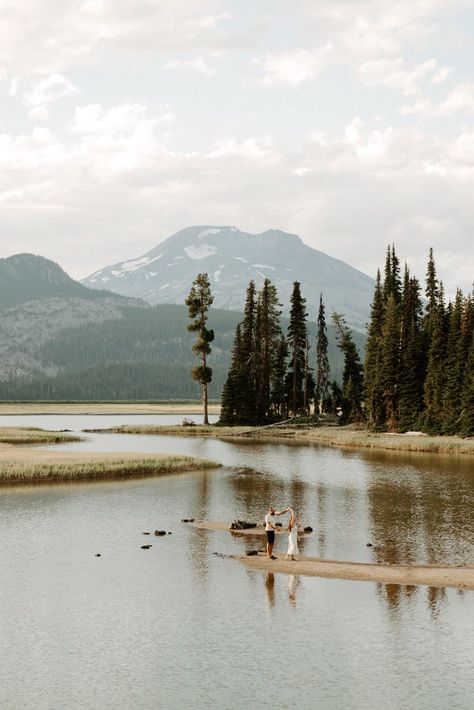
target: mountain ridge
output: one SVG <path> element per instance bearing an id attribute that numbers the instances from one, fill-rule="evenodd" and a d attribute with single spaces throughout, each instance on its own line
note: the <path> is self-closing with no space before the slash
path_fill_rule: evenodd
<path id="1" fill-rule="evenodd" d="M 287 314 L 294 281 L 300 281 L 302 294 L 307 300 L 308 311 L 314 312 L 318 308 L 320 293 L 329 309 L 345 314 L 349 325 L 361 331 L 365 330 L 373 294 L 374 280 L 343 261 L 305 244 L 298 235 L 272 229 L 254 235 L 229 226 L 197 225 L 180 230 L 141 256 L 104 267 L 82 280 L 81 284 L 97 289 L 106 288 L 127 296 L 142 298 L 153 305 L 160 303 L 183 303 L 197 272 L 208 272 L 215 307 L 231 310 L 243 310 L 246 289 L 250 280 L 255 280 L 258 289 L 265 278 L 269 278 L 277 288 L 283 310 Z"/>

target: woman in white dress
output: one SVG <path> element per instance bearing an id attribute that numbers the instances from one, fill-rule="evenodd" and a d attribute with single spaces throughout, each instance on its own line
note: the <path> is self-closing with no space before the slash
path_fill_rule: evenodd
<path id="1" fill-rule="evenodd" d="M 295 555 L 299 554 L 297 539 L 297 523 L 293 509 L 290 508 L 290 518 L 287 529 L 289 533 L 288 538 L 288 550 L 286 556 L 287 560 L 295 560 Z"/>

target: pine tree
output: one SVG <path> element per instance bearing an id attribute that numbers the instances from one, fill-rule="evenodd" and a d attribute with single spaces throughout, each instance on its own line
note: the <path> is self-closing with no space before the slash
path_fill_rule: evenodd
<path id="1" fill-rule="evenodd" d="M 336 335 L 338 346 L 344 355 L 344 365 L 342 395 L 342 412 L 341 423 L 354 422 L 362 422 L 364 417 L 363 412 L 363 394 L 364 390 L 363 375 L 363 369 L 357 349 L 354 342 L 350 331 L 342 314 L 333 313 L 332 317 L 336 330 Z"/>
<path id="2" fill-rule="evenodd" d="M 461 412 L 457 429 L 462 436 L 470 437 L 474 436 L 474 333 L 471 326 L 471 338 L 463 376 L 463 386 L 461 396 Z"/>
<path id="3" fill-rule="evenodd" d="M 212 380 L 212 369 L 207 366 L 207 357 L 211 351 L 210 343 L 214 340 L 214 332 L 206 327 L 209 309 L 213 302 L 213 298 L 207 273 L 199 273 L 193 283 L 190 292 L 185 302 L 188 307 L 189 315 L 192 320 L 187 329 L 198 334 L 192 350 L 201 360 L 201 365 L 192 369 L 192 376 L 201 386 L 203 405 L 203 423 L 208 426 L 208 385 Z"/>
<path id="4" fill-rule="evenodd" d="M 325 318 L 325 307 L 323 301 L 321 292 L 317 323 L 316 369 L 316 382 L 314 399 L 315 401 L 315 414 L 324 414 L 325 402 L 328 396 L 330 367 L 328 357 L 328 345 L 327 330 Z"/>
<path id="5" fill-rule="evenodd" d="M 447 319 L 448 329 L 444 370 L 445 376 L 442 397 L 443 404 L 442 409 L 443 434 L 455 434 L 461 412 L 461 395 L 463 386 L 464 372 L 466 362 L 463 358 L 464 354 L 464 347 L 462 328 L 464 301 L 462 292 L 458 289 L 453 303 L 448 304 L 448 315 Z"/>
<path id="6" fill-rule="evenodd" d="M 299 282 L 294 282 L 292 295 L 290 299 L 291 307 L 287 338 L 289 353 L 289 365 L 286 385 L 288 405 L 288 410 L 293 416 L 304 415 L 308 414 L 307 405 L 305 401 L 305 386 L 307 375 L 306 351 L 307 343 L 307 314 L 305 305 L 306 299 L 302 297 Z"/>
<path id="7" fill-rule="evenodd" d="M 223 388 L 221 398 L 221 407 L 219 423 L 225 425 L 231 426 L 235 425 L 238 421 L 241 409 L 241 399 L 243 375 L 242 369 L 242 347 L 241 324 L 237 324 L 236 331 L 232 351 L 231 364 L 226 381 Z"/>
<path id="8" fill-rule="evenodd" d="M 396 431 L 398 423 L 398 390 L 399 368 L 399 336 L 400 328 L 398 308 L 395 295 L 390 293 L 386 304 L 384 321 L 381 334 L 380 353 L 381 372 L 380 377 L 384 410 L 384 420 L 389 431 Z"/>
<path id="9" fill-rule="evenodd" d="M 271 393 L 272 371 L 275 365 L 275 354 L 282 336 L 280 321 L 281 312 L 276 287 L 266 278 L 257 299 L 256 333 L 255 337 L 256 359 L 258 363 L 256 383 L 257 405 L 257 422 L 262 423 L 270 416 L 271 404 Z"/>
<path id="10" fill-rule="evenodd" d="M 250 281 L 246 294 L 246 300 L 244 310 L 244 318 L 242 324 L 242 368 L 245 372 L 246 377 L 241 395 L 241 408 L 240 417 L 243 423 L 251 425 L 256 424 L 256 384 L 258 369 L 255 344 L 255 331 L 257 311 L 256 304 L 256 291 L 254 282 Z"/>
<path id="11" fill-rule="evenodd" d="M 402 301 L 401 331 L 400 338 L 400 362 L 398 407 L 399 417 L 399 431 L 409 431 L 416 426 L 423 404 L 423 371 L 421 353 L 421 340 L 420 323 L 422 307 L 420 296 L 420 286 L 416 278 L 410 276 L 407 268 L 405 274 Z"/>
<path id="12" fill-rule="evenodd" d="M 381 338 L 385 308 L 380 273 L 378 269 L 368 328 L 368 334 L 365 352 L 365 396 L 368 424 L 371 429 L 380 430 L 385 426 L 385 410 L 383 402 L 383 392 L 381 382 Z"/>
<path id="13" fill-rule="evenodd" d="M 441 283 L 440 285 L 437 304 L 430 316 L 430 335 L 426 376 L 424 384 L 424 410 L 421 417 L 423 431 L 430 434 L 439 434 L 442 430 L 442 419 L 444 372 L 446 349 L 446 335 L 447 335 L 443 288 Z"/>

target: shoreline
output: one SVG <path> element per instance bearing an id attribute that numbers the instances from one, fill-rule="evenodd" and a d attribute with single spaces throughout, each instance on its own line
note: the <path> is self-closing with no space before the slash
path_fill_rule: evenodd
<path id="1" fill-rule="evenodd" d="M 129 415 L 152 414 L 177 414 L 202 416 L 202 404 L 198 402 L 169 402 L 146 403 L 108 402 L 53 402 L 49 403 L 45 402 L 0 402 L 0 415 L 7 416 L 32 415 L 36 416 L 47 415 L 90 415 L 97 414 L 118 415 L 125 414 Z M 220 414 L 220 404 L 209 404 L 209 414 Z"/>
<path id="2" fill-rule="evenodd" d="M 299 555 L 295 560 L 286 560 L 283 552 L 276 552 L 277 559 L 270 560 L 263 550 L 256 554 L 228 555 L 229 559 L 236 560 L 247 568 L 272 574 L 277 573 L 321 577 L 354 581 L 362 581 L 404 585 L 423 585 L 435 587 L 453 587 L 463 589 L 474 589 L 474 565 L 420 564 L 384 564 L 369 562 L 344 561 Z M 215 530 L 226 531 L 232 535 L 264 537 L 265 531 L 261 523 L 255 528 L 240 530 L 231 530 L 229 522 L 197 521 L 191 526 L 201 530 Z M 288 535 L 286 528 L 275 530 L 277 535 Z M 300 526 L 298 533 L 299 538 L 306 534 Z"/>
<path id="3" fill-rule="evenodd" d="M 264 553 L 253 556 L 231 556 L 231 559 L 237 560 L 247 568 L 270 573 L 279 573 L 358 581 L 373 582 L 385 584 L 412 585 L 423 585 L 433 587 L 451 587 L 462 589 L 474 590 L 474 566 L 426 565 L 387 565 L 331 560 L 312 557 L 301 557 L 293 561 L 283 559 L 270 560 Z"/>
<path id="4" fill-rule="evenodd" d="M 41 449 L 41 445 L 69 441 L 77 441 L 78 437 L 35 429 L 0 429 L 0 487 L 39 484 L 64 483 L 76 483 L 90 481 L 135 479 L 147 477 L 157 477 L 162 475 L 217 468 L 222 465 L 211 461 L 190 456 L 177 454 L 148 454 L 128 452 L 93 453 L 77 452 L 60 452 Z"/>
<path id="5" fill-rule="evenodd" d="M 199 425 L 184 427 L 180 425 L 124 425 L 105 429 L 83 430 L 98 433 L 112 433 L 150 435 L 197 436 L 230 439 L 280 440 L 316 444 L 346 449 L 389 451 L 395 453 L 421 453 L 449 455 L 474 456 L 474 438 L 464 439 L 453 436 L 432 436 L 415 433 L 402 434 L 376 433 L 349 427 L 243 427 L 207 426 Z"/>

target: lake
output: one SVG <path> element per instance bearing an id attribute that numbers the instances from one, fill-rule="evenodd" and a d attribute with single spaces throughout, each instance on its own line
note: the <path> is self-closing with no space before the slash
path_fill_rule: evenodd
<path id="1" fill-rule="evenodd" d="M 471 708 L 474 691 L 474 592 L 258 573 L 222 556 L 262 545 L 256 538 L 237 538 L 226 532 L 199 530 L 180 522 L 182 517 L 261 520 L 270 502 L 278 507 L 293 505 L 302 521 L 315 529 L 302 545 L 303 554 L 353 561 L 472 563 L 474 555 L 474 473 L 472 461 L 438 456 L 355 452 L 289 442 L 221 441 L 212 439 L 102 434 L 87 434 L 81 442 L 55 446 L 56 450 L 164 452 L 197 455 L 224 463 L 222 469 L 133 481 L 0 489 L 0 621 L 2 652 L 0 666 L 0 708 L 42 710 L 220 708 L 341 708 L 378 710 Z M 184 417 L 168 415 L 100 416 L 0 416 L 0 426 L 35 426 L 76 431 L 125 423 L 175 423 Z M 157 528 L 172 532 L 163 538 L 141 534 Z M 277 538 L 276 554 L 285 554 L 285 540 Z"/>

